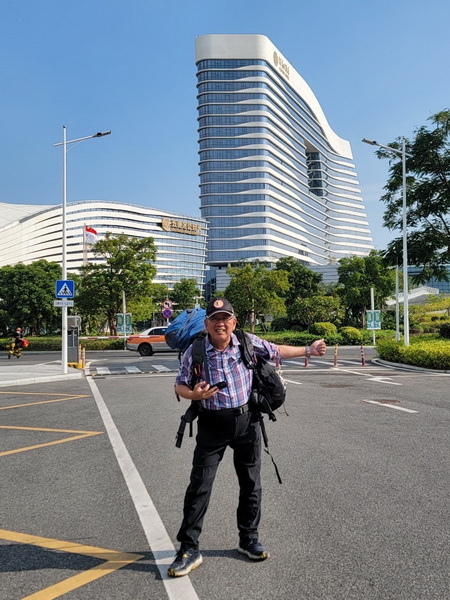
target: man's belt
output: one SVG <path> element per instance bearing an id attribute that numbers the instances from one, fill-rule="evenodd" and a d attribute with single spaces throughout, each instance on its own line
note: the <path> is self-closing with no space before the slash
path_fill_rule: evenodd
<path id="1" fill-rule="evenodd" d="M 215 409 L 217 410 L 206 409 L 202 407 L 200 409 L 200 413 L 209 415 L 226 416 L 238 416 L 248 412 L 249 408 L 248 403 L 235 408 Z"/>

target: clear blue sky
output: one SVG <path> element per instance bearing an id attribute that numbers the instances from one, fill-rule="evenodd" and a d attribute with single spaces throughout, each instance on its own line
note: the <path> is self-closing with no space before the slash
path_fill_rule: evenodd
<path id="1" fill-rule="evenodd" d="M 52 144 L 62 141 L 62 126 L 67 125 L 68 140 L 111 129 L 113 135 L 85 142 L 68 152 L 68 200 L 95 199 L 114 200 L 168 209 L 182 214 L 199 215 L 196 115 L 195 36 L 209 33 L 255 33 L 267 35 L 312 88 L 336 134 L 350 141 L 376 247 L 382 249 L 397 235 L 382 227 L 383 204 L 379 200 L 388 175 L 388 162 L 377 160 L 373 148 L 360 142 L 364 136 L 386 144 L 401 136 L 410 137 L 416 127 L 426 124 L 428 116 L 450 106 L 450 4 L 448 0 L 332 0 L 302 1 L 194 0 L 16 0 L 2 3 L 0 10 L 0 44 L 2 60 L 1 129 L 1 202 L 57 205 L 62 199 L 62 152 Z"/>

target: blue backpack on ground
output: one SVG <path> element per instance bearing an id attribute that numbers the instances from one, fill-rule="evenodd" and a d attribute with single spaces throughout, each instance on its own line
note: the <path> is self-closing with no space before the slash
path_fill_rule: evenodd
<path id="1" fill-rule="evenodd" d="M 165 338 L 166 342 L 170 348 L 183 352 L 187 349 L 200 332 L 204 331 L 204 321 L 206 317 L 206 311 L 202 308 L 186 309 L 178 315 L 165 332 Z"/>

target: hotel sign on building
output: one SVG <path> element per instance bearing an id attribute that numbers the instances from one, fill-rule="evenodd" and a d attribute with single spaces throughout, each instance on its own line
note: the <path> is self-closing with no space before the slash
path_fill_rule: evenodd
<path id="1" fill-rule="evenodd" d="M 273 57 L 274 63 L 275 65 L 282 74 L 288 79 L 289 79 L 289 64 L 275 51 L 274 50 Z"/>
<path id="2" fill-rule="evenodd" d="M 200 224 L 192 223 L 174 219 L 164 218 L 161 224 L 163 230 L 168 231 L 193 235 L 201 235 L 201 228 Z"/>

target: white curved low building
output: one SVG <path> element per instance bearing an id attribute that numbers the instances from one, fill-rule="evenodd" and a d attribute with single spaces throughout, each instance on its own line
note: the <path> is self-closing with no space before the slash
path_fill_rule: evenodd
<path id="1" fill-rule="evenodd" d="M 180 279 L 195 278 L 201 290 L 204 284 L 207 229 L 204 219 L 171 213 L 158 209 L 124 203 L 94 200 L 68 203 L 66 208 L 67 258 L 67 272 L 77 272 L 85 260 L 99 262 L 90 250 L 90 246 L 85 247 L 83 243 L 85 225 L 93 228 L 100 238 L 108 232 L 115 234 L 124 234 L 138 238 L 153 237 L 157 250 L 156 266 L 157 272 L 154 282 L 164 284 L 171 288 Z M 62 263 L 62 205 L 29 205 L 0 203 L 0 266 L 16 264 L 20 262 L 27 264 L 40 259 Z"/>
<path id="2" fill-rule="evenodd" d="M 244 260 L 260 260 L 273 265 L 282 257 L 293 256 L 307 266 L 323 265 L 349 255 L 367 255 L 374 246 L 352 158 L 351 144 L 332 130 L 316 97 L 306 82 L 270 40 L 265 35 L 211 34 L 196 38 L 198 122 L 201 214 L 208 222 L 209 230 L 207 264 L 220 270 Z"/>

